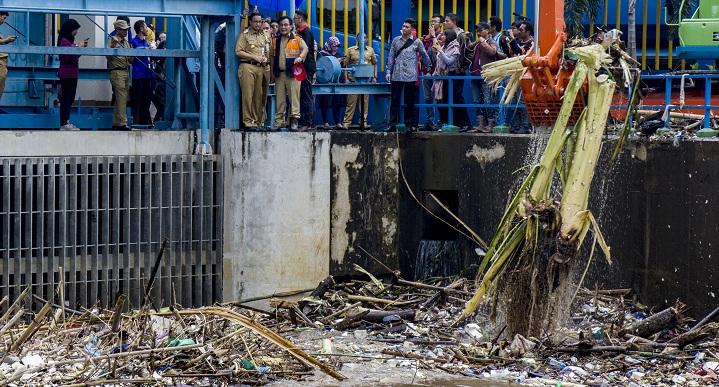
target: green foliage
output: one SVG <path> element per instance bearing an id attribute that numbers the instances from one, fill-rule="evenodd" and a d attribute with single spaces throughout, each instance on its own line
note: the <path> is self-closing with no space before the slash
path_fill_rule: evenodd
<path id="1" fill-rule="evenodd" d="M 602 0 L 565 0 L 564 10 L 566 27 L 567 33 L 569 37 L 579 36 L 581 37 L 585 35 L 584 30 L 584 25 L 587 15 L 591 21 L 595 21 L 598 17 Z"/>

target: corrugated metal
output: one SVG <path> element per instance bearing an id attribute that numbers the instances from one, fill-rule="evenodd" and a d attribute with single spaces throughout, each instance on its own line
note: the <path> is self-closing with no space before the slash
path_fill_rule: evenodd
<path id="1" fill-rule="evenodd" d="M 63 274 L 66 283 L 65 294 L 71 308 L 93 305 L 98 301 L 103 305 L 113 304 L 117 293 L 126 294 L 134 307 L 141 303 L 143 290 L 163 240 L 167 239 L 169 243 L 155 282 L 152 296 L 156 305 L 166 305 L 174 299 L 184 306 L 206 305 L 220 300 L 222 292 L 222 176 L 221 159 L 216 156 L 173 155 L 169 156 L 131 156 L 24 158 L 0 158 L 0 298 L 8 294 L 11 300 L 20 294 L 26 286 L 32 285 L 33 293 L 45 299 L 52 298 Z"/>

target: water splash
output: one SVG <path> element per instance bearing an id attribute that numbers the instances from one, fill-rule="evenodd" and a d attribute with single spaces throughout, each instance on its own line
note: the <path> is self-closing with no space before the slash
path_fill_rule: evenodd
<path id="1" fill-rule="evenodd" d="M 419 280 L 434 277 L 444 277 L 458 274 L 460 272 L 462 265 L 459 242 L 455 240 L 420 240 L 417 252 L 416 266 L 414 272 L 414 278 Z"/>

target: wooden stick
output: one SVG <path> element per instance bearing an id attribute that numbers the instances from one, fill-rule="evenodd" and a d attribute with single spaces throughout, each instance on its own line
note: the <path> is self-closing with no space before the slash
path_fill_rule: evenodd
<path id="1" fill-rule="evenodd" d="M 396 300 L 390 300 L 372 297 L 356 295 L 348 295 L 347 299 L 354 301 L 359 301 L 371 303 L 390 305 L 399 306 L 409 305 L 414 304 L 421 301 L 421 300 L 400 301 Z"/>
<path id="2" fill-rule="evenodd" d="M 365 309 L 355 314 L 349 315 L 342 320 L 335 324 L 333 328 L 336 330 L 344 330 L 352 324 L 360 320 L 370 313 L 370 310 Z"/>
<path id="3" fill-rule="evenodd" d="M 157 382 L 153 379 L 105 379 L 103 380 L 99 380 L 82 383 L 68 384 L 60 386 L 63 387 L 86 387 L 104 385 L 111 385 L 134 384 L 152 384 Z"/>
<path id="4" fill-rule="evenodd" d="M 310 288 L 308 289 L 297 290 L 282 292 L 274 293 L 270 295 L 258 296 L 224 303 L 221 305 L 230 306 L 235 306 L 241 304 L 273 298 L 279 298 L 292 296 L 304 293 L 310 292 L 316 288 Z"/>
<path id="5" fill-rule="evenodd" d="M 444 291 L 449 293 L 465 295 L 466 296 L 472 296 L 473 293 L 465 291 L 452 288 L 436 286 L 426 284 L 418 282 L 414 282 L 401 279 L 397 279 L 397 284 L 407 286 L 423 289 L 439 291 Z"/>
<path id="6" fill-rule="evenodd" d="M 328 322 L 332 320 L 333 318 L 345 313 L 351 310 L 360 306 L 361 306 L 361 302 L 357 302 L 355 303 L 350 305 L 325 317 L 324 316 L 323 320 Z"/>
<path id="7" fill-rule="evenodd" d="M 383 349 L 380 353 L 399 357 L 403 357 L 413 359 L 417 359 L 426 361 L 430 361 L 442 363 L 448 363 L 450 359 L 442 358 L 438 358 L 421 355 L 409 352 L 404 352 L 392 349 Z"/>
<path id="8" fill-rule="evenodd" d="M 14 309 L 24 302 L 25 298 L 29 295 L 31 288 L 28 286 L 13 303 L 4 314 L 0 318 L 0 323 L 4 321 L 12 315 L 15 311 Z"/>
<path id="9" fill-rule="evenodd" d="M 23 332 L 20 336 L 17 341 L 14 342 L 10 348 L 10 352 L 14 352 L 28 340 L 37 330 L 48 313 L 52 308 L 52 303 L 48 301 L 38 313 L 35 317 L 32 322 Z"/>
<path id="10" fill-rule="evenodd" d="M 309 297 L 314 299 L 323 300 L 327 291 L 335 285 L 334 278 L 330 275 L 323 279 L 314 290 L 310 293 Z M 299 301 L 299 308 L 302 312 L 304 314 L 308 313 L 312 310 L 309 301 Z"/>
<path id="11" fill-rule="evenodd" d="M 18 322 L 23 315 L 24 315 L 25 311 L 24 309 L 19 309 L 16 313 L 0 330 L 0 337 L 1 337 Z"/>
<path id="12" fill-rule="evenodd" d="M 677 307 L 670 307 L 644 319 L 631 324 L 618 332 L 619 337 L 629 334 L 642 337 L 646 337 L 675 325 L 680 314 Z"/>

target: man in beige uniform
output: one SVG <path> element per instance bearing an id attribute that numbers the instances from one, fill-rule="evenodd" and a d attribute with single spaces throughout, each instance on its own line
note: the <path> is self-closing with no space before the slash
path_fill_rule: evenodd
<path id="1" fill-rule="evenodd" d="M 110 80 L 115 98 L 113 121 L 113 130 L 127 130 L 127 104 L 129 88 L 129 71 L 131 64 L 133 58 L 122 56 L 109 56 L 107 60 L 110 73 Z M 131 48 L 127 39 L 129 26 L 125 20 L 118 20 L 114 22 L 114 27 L 116 32 L 115 36 L 111 36 L 109 43 L 109 48 Z"/>
<path id="2" fill-rule="evenodd" d="M 277 129 L 285 127 L 289 120 L 290 130 L 294 131 L 298 130 L 298 123 L 301 114 L 300 107 L 300 94 L 301 82 L 294 77 L 293 66 L 304 62 L 309 52 L 308 47 L 301 36 L 292 33 L 292 20 L 287 16 L 282 16 L 279 20 L 280 36 L 273 39 L 273 73 L 275 77 L 277 108 L 275 119 L 275 125 Z M 289 114 L 286 121 L 285 116 L 287 98 L 290 102 Z"/>
<path id="3" fill-rule="evenodd" d="M 367 117 L 368 119 L 369 100 L 369 96 L 365 95 L 351 94 L 347 96 L 347 104 L 343 121 L 344 128 L 348 128 L 351 124 L 357 106 L 358 98 L 362 99 L 363 105 L 362 109 L 364 127 L 368 129 Z M 360 63 L 360 57 L 358 45 L 356 45 L 348 48 L 344 60 L 345 64 L 344 67 L 351 67 Z M 376 81 L 377 73 L 376 58 L 374 50 L 371 46 L 366 46 L 365 51 L 365 62 L 374 66 L 374 78 Z M 356 81 L 351 72 L 347 72 L 347 80 L 350 84 Z"/>
<path id="4" fill-rule="evenodd" d="M 263 17 L 258 13 L 252 13 L 249 18 L 250 22 L 250 27 L 240 35 L 237 41 L 235 51 L 241 62 L 238 72 L 242 96 L 242 123 L 245 128 L 251 130 L 260 130 L 264 125 L 263 119 L 268 85 L 269 81 L 266 76 L 269 64 L 270 38 L 262 29 Z"/>
<path id="5" fill-rule="evenodd" d="M 7 77 L 8 69 L 8 54 L 0 52 L 0 99 L 4 91 L 5 83 Z M 10 44 L 16 40 L 16 36 L 12 35 L 4 38 L 0 35 L 0 45 Z M 5 11 L 0 11 L 0 26 L 4 23 L 6 19 L 9 15 L 9 13 Z"/>

